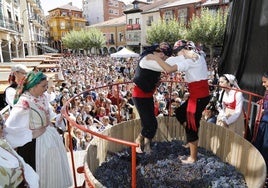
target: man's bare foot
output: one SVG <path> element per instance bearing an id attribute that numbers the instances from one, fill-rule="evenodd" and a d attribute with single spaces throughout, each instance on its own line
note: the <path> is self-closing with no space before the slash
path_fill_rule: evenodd
<path id="1" fill-rule="evenodd" d="M 190 156 L 185 159 L 181 159 L 181 162 L 184 164 L 192 164 L 196 162 L 196 160 L 192 159 Z"/>
<path id="2" fill-rule="evenodd" d="M 143 152 L 140 146 L 136 147 L 136 153 L 143 153 Z"/>
<path id="3" fill-rule="evenodd" d="M 190 148 L 189 143 L 188 143 L 181 145 L 185 148 L 189 148 L 189 146 Z"/>
<path id="4" fill-rule="evenodd" d="M 137 146 L 136 149 L 136 153 L 143 153 L 142 148 L 144 144 L 144 138 L 140 133 L 136 139 L 135 138 L 135 143 L 139 144 L 138 148 Z"/>

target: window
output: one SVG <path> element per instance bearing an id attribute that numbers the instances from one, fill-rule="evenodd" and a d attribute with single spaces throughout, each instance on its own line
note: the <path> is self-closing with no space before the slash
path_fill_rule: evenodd
<path id="1" fill-rule="evenodd" d="M 113 11 L 114 15 L 119 15 L 119 11 L 117 10 L 115 10 Z"/>
<path id="2" fill-rule="evenodd" d="M 136 24 L 140 24 L 140 18 L 136 18 Z"/>
<path id="3" fill-rule="evenodd" d="M 60 25 L 60 29 L 65 29 L 65 22 L 61 22 Z"/>
<path id="4" fill-rule="evenodd" d="M 173 11 L 171 10 L 167 10 L 169 11 L 166 11 L 164 15 L 164 19 L 167 21 L 174 19 Z"/>
<path id="5" fill-rule="evenodd" d="M 132 22 L 134 21 L 131 19 L 130 18 L 128 24 L 130 25 L 134 24 Z"/>
<path id="6" fill-rule="evenodd" d="M 133 5 L 134 9 L 138 9 L 139 7 L 137 2 L 136 1 Z"/>
<path id="7" fill-rule="evenodd" d="M 146 23 L 148 25 L 146 26 L 151 26 L 151 25 L 153 21 L 153 16 L 149 16 Z"/>
<path id="8" fill-rule="evenodd" d="M 62 12 L 61 16 L 66 16 L 67 14 L 67 12 Z"/>
<path id="9" fill-rule="evenodd" d="M 11 15 L 11 11 L 9 10 L 7 10 L 8 18 L 11 19 L 12 18 Z"/>
<path id="10" fill-rule="evenodd" d="M 123 41 L 123 37 L 124 37 L 123 33 L 120 32 L 119 35 L 119 42 L 122 42 Z"/>
<path id="11" fill-rule="evenodd" d="M 62 32 L 62 36 L 63 38 L 66 34 L 66 32 Z"/>
<path id="12" fill-rule="evenodd" d="M 180 23 L 187 24 L 187 8 L 183 8 L 185 9 L 179 9 L 178 12 L 178 20 Z"/>
<path id="13" fill-rule="evenodd" d="M 111 34 L 110 37 L 110 41 L 109 42 L 110 44 L 114 44 L 114 34 Z"/>

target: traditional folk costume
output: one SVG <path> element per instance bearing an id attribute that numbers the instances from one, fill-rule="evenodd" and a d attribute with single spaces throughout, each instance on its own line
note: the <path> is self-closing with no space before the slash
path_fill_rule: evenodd
<path id="1" fill-rule="evenodd" d="M 157 121 L 154 112 L 154 102 L 153 95 L 160 79 L 161 72 L 158 72 L 147 69 L 141 68 L 139 64 L 136 70 L 134 80 L 133 80 L 135 84 L 132 95 L 134 104 L 140 116 L 142 129 L 141 134 L 145 137 L 152 139 L 155 135 L 157 128 Z M 148 61 L 145 58 L 140 61 Z"/>
<path id="2" fill-rule="evenodd" d="M 149 154 L 151 150 L 150 147 L 150 142 L 154 137 L 157 131 L 158 123 L 155 115 L 155 111 L 154 98 L 153 96 L 155 91 L 158 86 L 160 79 L 161 73 L 163 70 L 162 68 L 158 69 L 155 69 L 155 66 L 159 66 L 157 62 L 153 60 L 147 60 L 145 55 L 152 54 L 155 52 L 163 52 L 166 56 L 170 56 L 172 51 L 170 46 L 166 43 L 160 43 L 160 45 L 153 46 L 142 54 L 138 65 L 136 69 L 133 81 L 135 84 L 132 95 L 134 104 L 138 112 L 141 122 L 142 129 L 141 132 L 135 142 L 141 145 L 144 139 L 144 151 Z M 135 150 L 139 153 L 143 152 L 138 149 Z"/>
<path id="3" fill-rule="evenodd" d="M 38 97 L 34 97 L 26 90 L 19 98 L 18 102 L 14 106 L 8 118 L 5 123 L 6 127 L 5 129 L 6 135 L 4 135 L 13 148 L 17 148 L 18 154 L 23 157 L 24 160 L 35 169 L 40 179 L 39 184 L 41 188 L 63 188 L 70 187 L 72 183 L 69 165 L 65 148 L 62 139 L 56 129 L 52 126 L 50 121 L 53 117 L 53 113 L 49 105 L 47 98 L 44 94 Z M 33 139 L 33 133 L 45 128 L 45 132 L 35 139 Z"/>
<path id="4" fill-rule="evenodd" d="M 26 163 L 25 162 L 10 145 L 5 139 L 0 138 L 0 187 L 14 187 L 23 186 L 25 185 L 30 187 L 31 188 L 36 188 L 40 187 L 38 182 L 39 178 L 37 174 L 33 169 L 33 168 Z"/>
<path id="5" fill-rule="evenodd" d="M 187 101 L 183 103 L 180 107 L 175 110 L 176 117 L 181 124 L 187 123 L 186 132 L 187 142 L 193 142 L 198 140 L 198 129 L 200 126 L 200 122 L 202 115 L 202 113 L 208 103 L 210 99 L 209 93 L 208 78 L 207 65 L 205 60 L 202 55 L 198 55 L 198 57 L 195 61 L 191 59 L 185 59 L 183 55 L 178 55 L 180 56 L 171 57 L 166 60 L 168 64 L 172 65 L 176 64 L 179 71 L 185 72 L 185 81 L 188 82 L 188 88 L 190 95 Z"/>
<path id="6" fill-rule="evenodd" d="M 241 136 L 244 137 L 244 124 L 243 105 L 243 101 L 244 99 L 242 93 L 238 91 L 234 90 L 230 90 L 227 94 L 227 92 L 223 92 L 222 100 L 221 101 L 222 107 L 219 111 L 216 124 L 222 126 L 224 126 L 222 122 L 223 121 L 225 121 L 228 126 L 228 128 L 236 133 Z"/>

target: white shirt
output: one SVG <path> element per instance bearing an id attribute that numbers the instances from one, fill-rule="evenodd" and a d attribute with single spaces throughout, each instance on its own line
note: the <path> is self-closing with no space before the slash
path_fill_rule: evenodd
<path id="1" fill-rule="evenodd" d="M 243 104 L 244 98 L 242 93 L 234 90 L 230 90 L 227 95 L 227 92 L 224 92 L 222 100 L 222 109 L 219 110 L 219 114 L 218 117 L 222 120 L 224 121 L 229 125 L 233 123 L 238 119 L 241 114 L 243 110 Z M 226 111 L 225 113 L 226 105 L 225 107 L 224 103 L 231 103 L 235 100 L 236 101 L 236 105 L 233 113 L 228 115 L 228 117 L 226 117 Z"/>
<path id="2" fill-rule="evenodd" d="M 145 55 L 145 57 L 141 59 L 140 64 L 139 64 L 141 68 L 146 69 L 147 69 L 159 72 L 163 72 L 165 70 L 156 62 L 158 61 L 151 60 L 147 60 Z M 185 60 L 184 56 L 176 56 L 176 60 L 168 62 L 167 61 L 165 62 L 172 66 L 178 63 L 176 62 L 179 61 L 185 61 Z"/>
<path id="3" fill-rule="evenodd" d="M 66 126 L 66 120 L 63 118 L 61 118 L 62 115 L 61 114 L 57 114 L 55 120 L 55 126 L 59 128 L 63 131 L 65 131 L 63 132 L 67 131 Z"/>
<path id="4" fill-rule="evenodd" d="M 12 88 L 13 87 L 8 87 L 5 92 L 6 92 L 5 95 L 5 99 L 8 105 L 12 107 L 14 106 L 14 100 L 16 92 L 16 89 Z"/>
<path id="5" fill-rule="evenodd" d="M 34 188 L 39 187 L 39 182 L 38 184 L 39 177 L 37 173 L 33 170 L 31 166 L 30 166 L 26 163 L 25 162 L 22 157 L 19 156 L 15 150 L 13 150 L 11 146 L 6 142 L 11 151 L 12 152 L 9 152 L 1 147 L 0 148 L 0 166 L 4 167 L 5 168 L 16 168 L 20 166 L 19 162 L 21 162 L 23 166 L 24 171 L 24 175 L 26 180 L 29 185 L 30 188 Z M 1 181 L 0 186 L 1 188 L 1 183 L 5 183 Z"/>
<path id="6" fill-rule="evenodd" d="M 169 64 L 176 64 L 178 68 L 177 68 L 178 70 L 176 71 L 185 72 L 185 81 L 190 83 L 191 82 L 197 81 L 204 80 L 208 79 L 208 71 L 206 62 L 203 56 L 197 55 L 200 57 L 195 61 L 194 61 L 191 59 L 185 59 L 185 58 L 181 56 L 170 57 L 165 61 Z"/>

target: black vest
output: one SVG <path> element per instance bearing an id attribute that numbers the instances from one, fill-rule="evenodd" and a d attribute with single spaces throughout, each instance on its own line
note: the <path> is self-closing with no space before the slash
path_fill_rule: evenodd
<path id="1" fill-rule="evenodd" d="M 138 65 L 136 69 L 135 74 L 133 81 L 137 86 L 145 92 L 151 92 L 158 86 L 160 79 L 161 72 L 151 71 L 153 70 L 145 69 L 141 68 L 139 64 Z"/>

